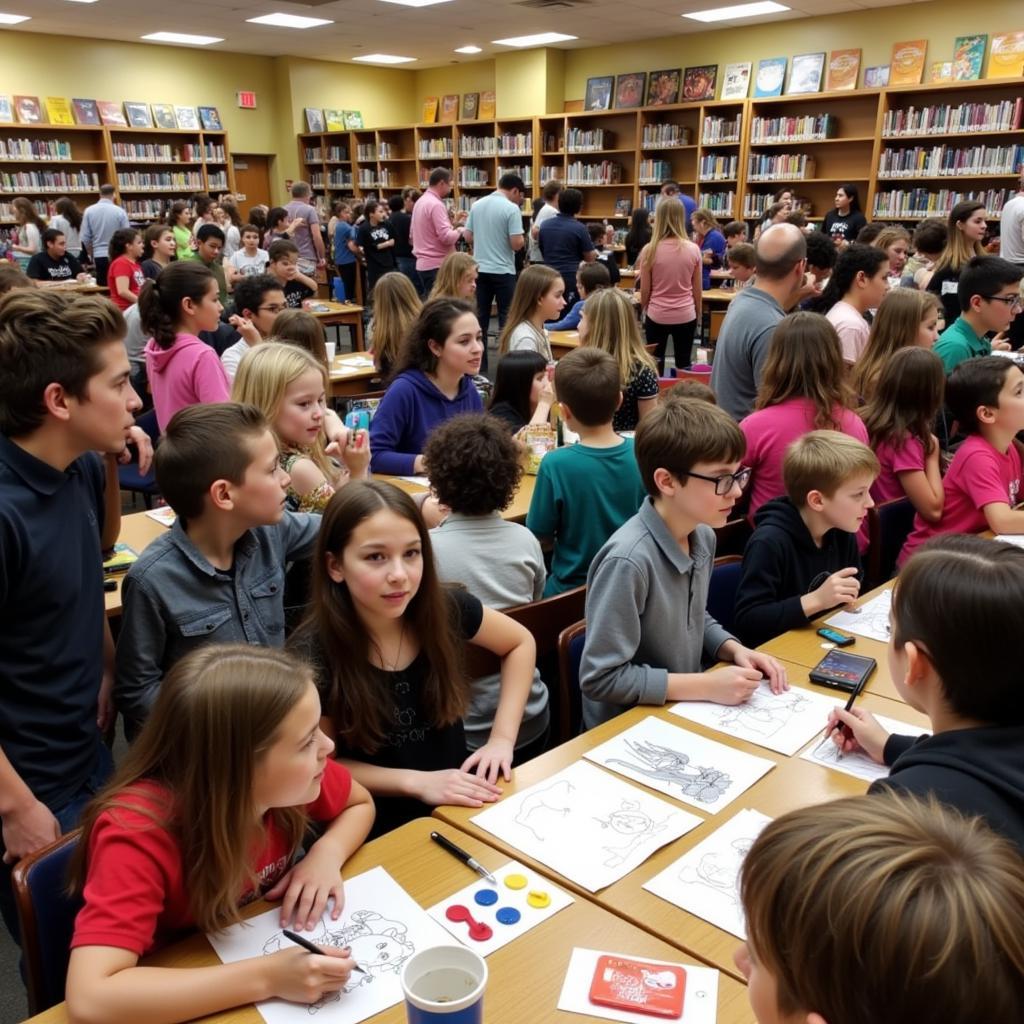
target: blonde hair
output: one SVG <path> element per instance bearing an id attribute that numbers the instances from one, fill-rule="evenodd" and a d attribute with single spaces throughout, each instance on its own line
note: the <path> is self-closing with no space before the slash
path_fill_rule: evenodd
<path id="1" fill-rule="evenodd" d="M 645 248 L 652 255 L 660 243 L 668 239 L 675 239 L 681 242 L 690 241 L 685 224 L 685 208 L 681 202 L 674 197 L 665 197 L 657 205 L 655 212 L 654 223 L 651 240 Z"/>
<path id="2" fill-rule="evenodd" d="M 281 311 L 273 322 L 273 336 L 269 340 L 296 345 L 311 353 L 329 373 L 326 345 L 326 335 L 323 326 L 317 317 L 310 313 L 300 309 L 289 308 Z"/>
<path id="3" fill-rule="evenodd" d="M 876 247 L 887 251 L 889 247 L 899 241 L 905 241 L 909 244 L 911 240 L 911 236 L 907 230 L 900 226 L 896 225 L 887 227 L 882 229 L 871 244 Z"/>
<path id="4" fill-rule="evenodd" d="M 770 822 L 753 843 L 742 865 L 740 888 L 751 951 L 775 982 L 780 1015 L 818 1013 L 832 1024 L 900 1024 L 914 1020 L 959 1024 L 1012 1021 L 1024 1003 L 1024 865 L 1019 852 L 977 818 L 966 818 L 932 798 L 927 802 L 906 794 L 886 793 L 859 796 L 801 808 Z"/>
<path id="5" fill-rule="evenodd" d="M 698 207 L 691 215 L 691 224 L 698 222 L 707 226 L 708 230 L 720 229 L 719 223 L 713 212 L 709 208 Z"/>
<path id="6" fill-rule="evenodd" d="M 232 389 L 232 400 L 253 406 L 263 414 L 282 447 L 295 448 L 297 443 L 282 438 L 277 434 L 276 423 L 288 387 L 308 372 L 315 371 L 321 378 L 325 391 L 328 386 L 328 378 L 324 368 L 310 352 L 293 344 L 268 341 L 250 350 L 239 363 Z M 322 430 L 312 444 L 302 446 L 303 453 L 309 457 L 329 481 L 338 475 L 324 450 L 324 435 Z"/>
<path id="7" fill-rule="evenodd" d="M 536 310 L 537 305 L 552 288 L 563 281 L 562 275 L 552 268 L 542 264 L 534 264 L 527 267 L 519 277 L 508 313 L 505 326 L 501 333 L 499 341 L 499 356 L 507 353 L 512 333 L 523 322 L 529 320 Z"/>
<path id="8" fill-rule="evenodd" d="M 111 781 L 87 808 L 72 870 L 73 886 L 81 892 L 87 878 L 90 838 L 100 814 L 130 810 L 172 833 L 179 850 L 190 911 L 200 931 L 217 931 L 240 920 L 238 900 L 248 882 L 257 893 L 260 887 L 248 854 L 263 843 L 266 826 L 260 822 L 253 792 L 256 769 L 262 757 L 275 742 L 282 722 L 313 684 L 310 667 L 280 650 L 240 644 L 204 646 L 180 659 L 164 678 L 151 715 Z M 268 813 L 283 834 L 289 855 L 298 848 L 307 820 L 301 808 L 274 808 Z M 153 783 L 165 790 L 154 809 L 154 793 L 138 784 Z"/>
<path id="9" fill-rule="evenodd" d="M 374 289 L 374 313 L 371 327 L 372 335 L 372 352 L 376 366 L 383 373 L 390 373 L 398 361 L 401 348 L 422 310 L 422 303 L 412 284 L 404 274 L 390 271 L 379 278 Z"/>
<path id="10" fill-rule="evenodd" d="M 609 353 L 616 360 L 619 370 L 621 384 L 624 389 L 642 367 L 646 366 L 657 374 L 657 364 L 644 345 L 630 300 L 622 290 L 617 288 L 604 288 L 589 296 L 584 306 L 587 328 L 585 344 Z"/>
<path id="11" fill-rule="evenodd" d="M 461 252 L 453 252 L 446 257 L 439 268 L 434 284 L 427 300 L 444 297 L 465 298 L 459 294 L 459 287 L 465 275 L 479 267 L 474 258 L 467 253 Z"/>
<path id="12" fill-rule="evenodd" d="M 870 475 L 873 481 L 880 471 L 879 462 L 873 451 L 861 442 L 841 432 L 830 430 L 815 430 L 804 435 L 788 447 L 783 461 L 783 479 L 787 495 L 795 507 L 805 507 L 809 491 L 816 490 L 831 498 L 840 486 L 857 475 Z"/>

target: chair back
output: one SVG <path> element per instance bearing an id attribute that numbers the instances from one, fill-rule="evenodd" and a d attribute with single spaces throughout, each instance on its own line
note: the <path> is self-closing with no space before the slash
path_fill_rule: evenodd
<path id="1" fill-rule="evenodd" d="M 71 859 L 80 838 L 80 830 L 76 830 L 22 859 L 15 867 L 12 874 L 12 885 L 21 933 L 29 1015 L 35 1015 L 63 1001 L 75 917 L 82 904 L 81 898 L 67 895 L 68 871 Z"/>
<path id="2" fill-rule="evenodd" d="M 721 557 L 715 559 L 711 573 L 706 610 L 722 627 L 731 633 L 734 632 L 736 596 L 742 572 L 742 558 L 734 554 Z"/>
<path id="3" fill-rule="evenodd" d="M 585 642 L 586 630 L 586 620 L 580 620 L 562 630 L 558 638 L 558 651 L 560 694 L 560 721 L 559 730 L 564 742 L 579 733 L 582 725 L 582 700 L 579 681 L 580 665 Z"/>
<path id="4" fill-rule="evenodd" d="M 754 529 L 747 518 L 742 517 L 728 521 L 723 527 L 715 528 L 716 542 L 716 555 L 722 557 L 729 555 L 741 555 Z"/>
<path id="5" fill-rule="evenodd" d="M 869 543 L 865 589 L 874 588 L 892 577 L 896 570 L 896 561 L 903 546 L 913 527 L 915 509 L 909 498 L 905 497 L 881 503 L 868 510 L 868 521 Z"/>
<path id="6" fill-rule="evenodd" d="M 142 494 L 147 508 L 151 507 L 151 498 L 159 493 L 153 467 L 145 475 L 140 472 L 137 460 L 133 459 L 130 463 L 118 466 L 119 485 L 122 490 Z M 137 419 L 136 425 L 143 429 L 149 437 L 155 450 L 160 436 L 155 410 L 151 409 Z"/>

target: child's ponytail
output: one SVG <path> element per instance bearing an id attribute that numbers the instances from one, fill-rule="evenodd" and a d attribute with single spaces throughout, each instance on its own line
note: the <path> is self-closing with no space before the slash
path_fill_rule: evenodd
<path id="1" fill-rule="evenodd" d="M 140 320 L 143 330 L 152 337 L 160 348 L 167 349 L 174 344 L 182 318 L 181 302 L 187 298 L 197 303 L 201 302 L 209 290 L 210 283 L 216 281 L 212 272 L 204 265 L 196 261 L 181 261 L 170 264 L 160 272 L 157 278 L 144 284 L 138 299 Z"/>

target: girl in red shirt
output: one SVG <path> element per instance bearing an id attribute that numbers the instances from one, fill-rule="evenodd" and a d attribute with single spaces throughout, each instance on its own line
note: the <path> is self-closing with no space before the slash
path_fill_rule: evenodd
<path id="1" fill-rule="evenodd" d="M 66 991 L 70 1017 L 135 1024 L 158 1009 L 161 1021 L 186 1021 L 238 1005 L 274 997 L 309 1003 L 343 988 L 355 963 L 343 950 L 326 949 L 321 957 L 296 947 L 232 964 L 190 969 L 139 967 L 138 959 L 185 929 L 219 930 L 242 919 L 238 908 L 259 897 L 281 901 L 281 927 L 313 929 L 333 897 L 332 918 L 339 918 L 344 900 L 340 868 L 365 839 L 375 816 L 371 797 L 330 755 L 335 745 L 320 729 L 320 701 L 308 667 L 283 651 L 240 645 L 210 645 L 182 659 L 166 677 L 150 718 L 112 782 L 87 810 L 72 875 L 85 903 L 76 920 Z M 309 819 L 327 826 L 302 860 L 292 863 Z"/>
<path id="2" fill-rule="evenodd" d="M 138 301 L 138 295 L 145 280 L 145 276 L 140 262 L 144 249 L 142 234 L 134 228 L 125 228 L 114 231 L 109 246 L 109 256 L 108 279 L 110 299 L 123 311 Z"/>

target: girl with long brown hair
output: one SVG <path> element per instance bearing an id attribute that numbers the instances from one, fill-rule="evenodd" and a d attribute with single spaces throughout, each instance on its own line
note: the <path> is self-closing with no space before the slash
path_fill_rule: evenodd
<path id="1" fill-rule="evenodd" d="M 422 303 L 410 279 L 396 270 L 379 277 L 374 292 L 373 317 L 370 327 L 371 352 L 376 367 L 384 377 L 389 376 L 397 363 L 402 345 L 416 321 L 422 308 Z"/>
<path id="2" fill-rule="evenodd" d="M 443 589 L 437 577 L 428 531 L 412 498 L 390 483 L 354 481 L 333 496 L 325 512 L 314 558 L 312 601 L 307 616 L 289 643 L 314 665 L 324 711 L 341 760 L 378 801 L 377 832 L 391 829 L 444 803 L 478 807 L 498 799 L 498 776 L 509 779 L 515 743 L 532 683 L 535 664 L 535 644 L 528 630 L 461 589 Z M 501 657 L 501 691 L 488 742 L 468 756 L 462 719 L 468 709 L 470 689 L 459 658 L 462 646 L 470 642 Z"/>
<path id="3" fill-rule="evenodd" d="M 504 328 L 499 337 L 499 356 L 511 351 L 530 349 L 538 352 L 548 360 L 552 360 L 551 346 L 544 329 L 544 324 L 558 319 L 565 305 L 565 283 L 562 275 L 551 267 L 541 264 L 535 264 L 526 268 L 518 279 Z"/>
<path id="4" fill-rule="evenodd" d="M 928 291 L 938 295 L 943 305 L 946 325 L 950 325 L 959 317 L 961 310 L 958 294 L 958 284 L 961 271 L 974 256 L 986 255 L 982 244 L 988 230 L 986 206 L 978 201 L 962 201 L 954 206 L 949 214 L 946 246 L 936 261 L 926 287 Z"/>
<path id="5" fill-rule="evenodd" d="M 218 931 L 241 920 L 240 907 L 258 897 L 281 901 L 281 925 L 299 930 L 315 928 L 332 897 L 331 917 L 339 918 L 344 898 L 340 868 L 364 841 L 374 818 L 369 793 L 330 755 L 334 744 L 320 729 L 320 702 L 309 667 L 282 651 L 245 645 L 209 645 L 186 656 L 166 675 L 150 717 L 112 780 L 87 809 L 73 867 L 74 884 L 85 902 L 76 920 L 66 990 L 71 1017 L 126 1024 L 159 1015 L 161 1021 L 184 1021 L 269 997 L 309 1002 L 342 988 L 355 964 L 343 950 L 331 949 L 316 957 L 293 945 L 274 954 L 215 967 L 185 968 L 138 967 L 138 960 L 184 930 Z M 310 820 L 323 823 L 327 828 L 299 862 L 293 862 Z"/>
<path id="6" fill-rule="evenodd" d="M 474 303 L 479 269 L 476 261 L 469 253 L 453 252 L 446 257 L 439 268 L 434 284 L 428 296 L 428 300 L 443 297 L 451 297 Z"/>
<path id="7" fill-rule="evenodd" d="M 786 493 L 782 472 L 783 461 L 788 445 L 809 431 L 822 429 L 839 431 L 867 444 L 867 433 L 863 423 L 853 411 L 854 397 L 847 383 L 841 347 L 835 330 L 825 317 L 814 313 L 799 312 L 786 317 L 776 327 L 766 360 L 755 410 L 739 424 L 747 442 L 746 463 L 751 468 L 749 515 L 753 515 L 763 503 Z"/>
<path id="8" fill-rule="evenodd" d="M 42 234 L 47 228 L 46 220 L 40 215 L 31 201 L 24 197 L 16 197 L 11 204 L 17 229 L 17 240 L 11 247 L 13 251 L 30 256 L 43 251 Z"/>

